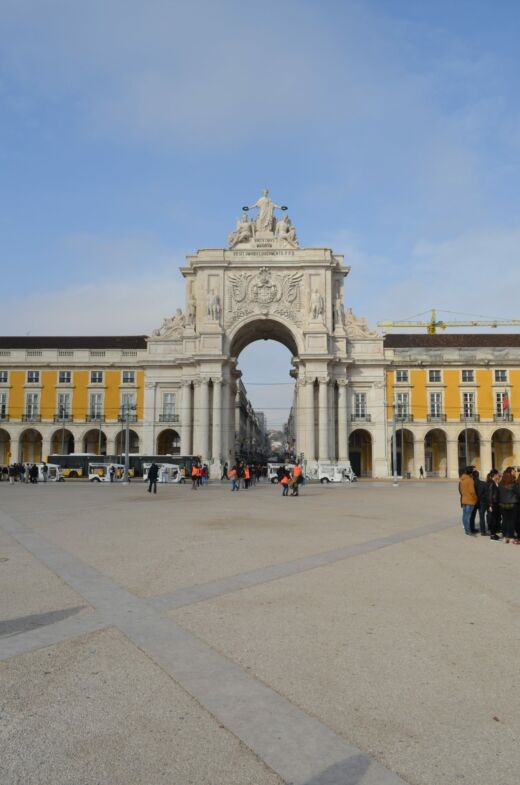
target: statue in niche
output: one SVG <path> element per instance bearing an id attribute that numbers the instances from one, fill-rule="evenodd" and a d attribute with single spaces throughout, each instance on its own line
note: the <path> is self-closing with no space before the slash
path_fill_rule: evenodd
<path id="1" fill-rule="evenodd" d="M 335 286 L 334 306 L 334 310 L 333 314 L 334 318 L 334 327 L 343 326 L 345 321 L 345 315 L 342 292 L 340 283 L 338 281 Z"/>
<path id="2" fill-rule="evenodd" d="M 284 240 L 289 243 L 293 247 L 297 247 L 296 232 L 295 228 L 293 227 L 288 215 L 286 214 L 282 219 L 277 221 L 275 231 L 275 237 L 280 240 Z"/>
<path id="3" fill-rule="evenodd" d="M 243 242 L 247 242 L 254 238 L 254 226 L 253 222 L 250 222 L 246 212 L 244 211 L 241 219 L 237 219 L 236 230 L 230 234 L 228 238 L 229 246 L 232 248 L 238 244 Z"/>
<path id="4" fill-rule="evenodd" d="M 207 314 L 209 318 L 215 321 L 219 321 L 221 313 L 221 309 L 220 298 L 218 294 L 212 289 L 208 297 L 208 301 Z"/>
<path id="5" fill-rule="evenodd" d="M 197 309 L 196 300 L 192 292 L 188 303 L 188 311 L 187 322 L 189 326 L 195 328 L 196 320 L 196 311 Z"/>
<path id="6" fill-rule="evenodd" d="M 316 287 L 311 294 L 311 316 L 313 320 L 317 320 L 323 317 L 324 313 L 324 301 L 322 296 Z"/>
<path id="7" fill-rule="evenodd" d="M 274 227 L 274 209 L 282 209 L 282 207 L 276 204 L 270 199 L 268 189 L 262 189 L 262 195 L 255 204 L 248 208 L 249 209 L 257 208 L 259 212 L 256 217 L 255 221 L 256 231 L 273 231 Z"/>

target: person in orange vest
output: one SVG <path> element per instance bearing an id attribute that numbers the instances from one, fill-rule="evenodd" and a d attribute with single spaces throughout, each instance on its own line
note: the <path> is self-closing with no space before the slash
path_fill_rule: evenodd
<path id="1" fill-rule="evenodd" d="M 289 484 L 289 473 L 286 471 L 284 471 L 280 483 L 282 485 L 283 489 L 282 496 L 288 496 Z"/>
<path id="2" fill-rule="evenodd" d="M 302 478 L 302 473 L 301 468 L 297 462 L 293 468 L 292 477 L 292 491 L 291 496 L 299 496 L 299 486 L 301 482 Z"/>
<path id="3" fill-rule="evenodd" d="M 250 470 L 249 465 L 246 464 L 244 468 L 244 486 L 247 490 L 250 486 L 251 473 Z"/>
<path id="4" fill-rule="evenodd" d="M 199 478 L 199 468 L 196 463 L 193 463 L 191 471 L 192 486 L 192 490 L 198 488 Z"/>

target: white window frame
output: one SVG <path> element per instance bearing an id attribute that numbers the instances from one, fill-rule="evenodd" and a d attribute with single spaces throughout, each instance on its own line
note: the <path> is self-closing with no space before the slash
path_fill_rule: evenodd
<path id="1" fill-rule="evenodd" d="M 39 384 L 41 376 L 40 375 L 40 371 L 38 370 L 27 370 L 26 379 L 26 383 L 29 384 Z M 34 376 L 34 379 L 29 377 Z"/>
<path id="2" fill-rule="evenodd" d="M 354 413 L 355 417 L 360 418 L 366 417 L 367 411 L 367 392 L 354 392 Z"/>
<path id="3" fill-rule="evenodd" d="M 476 395 L 474 391 L 469 390 L 467 391 L 463 391 L 462 396 L 462 411 L 463 417 L 468 418 L 473 418 L 476 414 Z"/>
<path id="4" fill-rule="evenodd" d="M 0 369 L 0 384 L 8 384 L 9 382 L 9 371 L 7 370 L 2 369 L 1 371 Z"/>
<path id="5" fill-rule="evenodd" d="M 475 382 L 475 370 L 473 369 L 461 369 L 461 382 L 467 384 L 474 384 Z M 471 374 L 471 378 L 469 379 L 464 379 L 464 374 Z"/>
<path id="6" fill-rule="evenodd" d="M 104 371 L 102 370 L 91 370 L 90 373 L 90 384 L 103 384 L 104 378 Z M 94 378 L 94 374 L 98 374 L 102 377 L 99 380 Z"/>
<path id="7" fill-rule="evenodd" d="M 437 384 L 442 382 L 442 370 L 440 369 L 429 369 L 428 372 L 428 382 L 431 384 Z M 432 378 L 432 374 L 438 374 L 439 378 L 438 379 L 434 379 Z"/>
<path id="8" fill-rule="evenodd" d="M 162 399 L 162 412 L 164 417 L 169 417 L 175 415 L 176 413 L 177 396 L 175 392 L 164 392 Z M 172 400 L 170 404 L 167 404 L 167 397 L 171 397 Z"/>
<path id="9" fill-rule="evenodd" d="M 88 413 L 91 418 L 98 418 L 103 416 L 104 408 L 104 400 L 103 393 L 99 392 L 89 392 L 89 403 Z M 95 400 L 100 402 L 100 406 L 94 405 L 93 404 L 94 399 Z"/>
<path id="10" fill-rule="evenodd" d="M 121 399 L 120 406 L 121 416 L 126 416 L 127 410 L 130 415 L 136 415 L 136 396 L 135 392 L 131 391 L 123 391 L 121 394 Z"/>
<path id="11" fill-rule="evenodd" d="M 123 370 L 121 376 L 122 384 L 128 384 L 135 385 L 136 381 L 136 374 L 135 370 Z M 131 374 L 131 379 L 125 379 L 125 374 Z"/>
<path id="12" fill-rule="evenodd" d="M 402 383 L 408 384 L 409 382 L 409 370 L 407 369 L 396 369 L 395 374 L 395 382 L 398 384 L 404 384 Z M 399 376 L 401 374 L 405 376 L 405 378 L 400 379 Z"/>
<path id="13" fill-rule="evenodd" d="M 25 415 L 29 417 L 35 416 L 39 416 L 40 412 L 40 396 L 38 392 L 27 392 L 25 398 Z"/>
<path id="14" fill-rule="evenodd" d="M 72 397 L 70 392 L 59 391 L 57 395 L 57 416 L 61 418 L 70 418 L 72 411 Z M 65 406 L 63 406 L 64 399 L 66 402 Z"/>
<path id="15" fill-rule="evenodd" d="M 0 390 L 0 420 L 7 418 L 9 406 L 9 396 L 8 391 L 4 391 Z"/>
<path id="16" fill-rule="evenodd" d="M 59 370 L 58 373 L 58 383 L 61 384 L 71 384 L 72 382 L 72 371 L 70 370 Z M 62 374 L 64 375 L 68 374 L 68 379 L 66 379 L 62 378 Z"/>
<path id="17" fill-rule="evenodd" d="M 405 418 L 409 417 L 410 411 L 410 397 L 408 392 L 397 392 L 395 401 L 396 411 L 396 415 L 398 419 Z"/>
<path id="18" fill-rule="evenodd" d="M 434 391 L 430 391 L 428 401 L 429 413 L 431 417 L 440 418 L 443 413 L 443 401 L 441 392 Z"/>
<path id="19" fill-rule="evenodd" d="M 494 383 L 498 384 L 499 383 L 508 383 L 508 373 L 507 369 L 495 369 L 494 372 Z M 497 378 L 497 375 L 503 375 L 503 378 Z"/>

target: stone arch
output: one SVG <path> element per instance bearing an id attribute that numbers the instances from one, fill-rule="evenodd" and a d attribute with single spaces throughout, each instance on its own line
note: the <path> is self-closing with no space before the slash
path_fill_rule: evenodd
<path id="1" fill-rule="evenodd" d="M 158 434 L 156 442 L 156 455 L 181 455 L 181 438 L 179 433 L 173 429 L 168 428 L 163 430 Z"/>
<path id="2" fill-rule="evenodd" d="M 414 453 L 414 435 L 412 431 L 406 428 L 398 428 L 396 431 L 396 443 L 397 473 L 400 476 L 407 477 L 408 475 L 412 478 L 415 474 Z M 390 441 L 391 468 L 392 474 L 394 470 L 393 459 L 393 435 Z"/>
<path id="3" fill-rule="evenodd" d="M 508 465 L 516 465 L 516 454 L 514 448 L 514 436 L 512 431 L 506 428 L 499 428 L 493 434 L 491 440 L 492 457 L 493 467 L 502 472 Z"/>
<path id="4" fill-rule="evenodd" d="M 37 430 L 33 428 L 28 428 L 21 433 L 19 439 L 19 460 L 22 462 L 40 462 L 42 459 L 42 450 L 43 438 L 41 433 Z"/>
<path id="5" fill-rule="evenodd" d="M 11 438 L 10 433 L 6 430 L 0 427 L 0 464 L 9 464 L 11 461 Z"/>
<path id="6" fill-rule="evenodd" d="M 465 467 L 471 465 L 480 471 L 481 465 L 481 456 L 480 451 L 481 435 L 477 428 L 469 427 L 459 432 L 458 439 L 458 462 L 459 474 L 461 474 Z"/>
<path id="7" fill-rule="evenodd" d="M 81 440 L 77 439 L 82 445 L 82 452 L 100 455 L 105 455 L 107 451 L 107 443 L 106 434 L 98 428 L 91 428 L 82 435 Z"/>
<path id="8" fill-rule="evenodd" d="M 124 428 L 117 433 L 115 441 L 115 454 L 122 457 L 125 453 L 125 430 Z M 136 431 L 129 429 L 129 453 L 139 453 L 139 436 Z"/>
<path id="9" fill-rule="evenodd" d="M 447 434 L 442 428 L 432 428 L 425 434 L 424 439 L 425 467 L 424 465 L 425 476 L 433 477 L 447 477 L 448 468 L 447 465 Z"/>
<path id="10" fill-rule="evenodd" d="M 253 315 L 240 321 L 228 332 L 229 352 L 230 356 L 236 358 L 246 346 L 255 341 L 262 340 L 275 340 L 286 346 L 293 356 L 298 356 L 303 352 L 302 337 L 289 322 L 280 317 L 271 315 L 267 317 Z"/>
<path id="11" fill-rule="evenodd" d="M 50 442 L 50 450 L 51 454 L 72 454 L 75 450 L 75 439 L 73 433 L 69 430 L 60 428 L 52 434 Z"/>
<path id="12" fill-rule="evenodd" d="M 372 436 L 368 430 L 359 428 L 352 431 L 349 435 L 349 441 L 348 445 L 349 451 L 349 459 L 356 475 L 362 477 L 371 477 L 373 472 L 372 463 Z"/>

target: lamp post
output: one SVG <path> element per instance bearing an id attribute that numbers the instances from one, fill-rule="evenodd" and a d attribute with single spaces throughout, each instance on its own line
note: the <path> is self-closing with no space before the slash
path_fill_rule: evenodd
<path id="1" fill-rule="evenodd" d="M 130 411 L 134 412 L 136 408 L 135 404 L 126 404 L 124 412 L 125 422 L 125 460 L 124 467 L 123 484 L 129 484 L 129 425 Z"/>
<path id="2" fill-rule="evenodd" d="M 392 437 L 392 452 L 393 474 L 393 486 L 398 488 L 397 469 L 397 435 L 396 420 L 395 397 L 393 400 Z"/>

